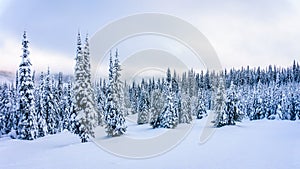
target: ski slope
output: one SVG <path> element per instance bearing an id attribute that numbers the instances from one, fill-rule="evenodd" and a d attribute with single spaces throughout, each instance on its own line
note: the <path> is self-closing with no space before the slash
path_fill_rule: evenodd
<path id="1" fill-rule="evenodd" d="M 149 169 L 164 169 L 168 168 L 177 169 L 200 169 L 198 168 L 207 169 L 241 169 L 239 168 L 248 169 L 293 169 L 300 168 L 300 121 L 283 121 L 275 120 L 245 121 L 234 126 L 228 126 L 217 129 L 212 137 L 205 144 L 199 144 L 199 137 L 205 123 L 205 120 L 194 120 L 194 125 L 188 136 L 179 144 L 173 149 L 161 155 L 150 158 L 140 159 L 132 159 L 119 157 L 105 151 L 100 148 L 92 142 L 82 144 L 77 136 L 65 131 L 59 134 L 51 135 L 31 141 L 18 140 L 14 140 L 7 137 L 0 138 L 0 169 L 23 169 L 27 168 L 36 169 L 67 169 L 79 169 L 96 168 L 115 169 L 119 168 L 126 169 L 138 168 Z M 129 122 L 127 135 L 139 138 L 147 138 L 161 134 L 168 129 L 151 129 L 149 125 L 139 126 Z M 177 126 L 176 131 L 189 126 L 186 124 Z M 128 145 L 128 148 L 135 145 Z"/>

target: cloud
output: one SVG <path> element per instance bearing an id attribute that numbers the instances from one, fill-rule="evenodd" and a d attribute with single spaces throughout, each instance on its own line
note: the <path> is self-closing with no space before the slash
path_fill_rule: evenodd
<path id="1" fill-rule="evenodd" d="M 299 10 L 300 4 L 295 1 L 280 1 L 280 3 L 275 4 L 269 2 L 269 8 L 265 5 L 259 9 L 255 9 L 252 13 L 248 12 L 255 8 L 255 4 L 239 5 L 235 6 L 241 10 L 229 10 L 227 8 L 216 10 L 212 13 L 207 14 L 203 13 L 198 13 L 197 19 L 192 18 L 190 22 L 194 23 L 199 30 L 204 33 L 217 51 L 220 60 L 223 66 L 227 68 L 244 66 L 248 65 L 253 66 L 266 66 L 270 64 L 275 64 L 281 66 L 287 66 L 291 65 L 294 59 L 300 61 L 300 48 L 298 47 L 300 43 L 300 14 Z"/>
<path id="2" fill-rule="evenodd" d="M 69 56 L 57 51 L 45 50 L 35 45 L 34 46 L 34 42 L 30 42 L 30 36 L 29 39 L 30 45 L 29 43 L 30 58 L 33 65 L 33 69 L 39 72 L 46 71 L 49 66 L 53 72 L 53 73 L 61 71 L 65 73 L 70 74 L 73 72 L 74 60 Z M 4 34 L 0 34 L 0 40 L 1 38 L 0 47 L 1 54 L 0 57 L 0 70 L 4 70 L 14 72 L 18 69 L 19 64 L 21 60 L 20 56 L 22 55 L 21 36 L 19 40 L 11 36 Z"/>

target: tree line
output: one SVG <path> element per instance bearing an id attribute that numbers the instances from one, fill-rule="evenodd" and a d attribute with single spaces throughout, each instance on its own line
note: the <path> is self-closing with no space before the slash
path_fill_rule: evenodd
<path id="1" fill-rule="evenodd" d="M 91 71 L 88 34 L 84 39 L 84 43 L 81 42 L 81 34 L 78 32 L 75 61 L 74 76 L 68 80 L 63 80 L 63 74 L 59 73 L 55 78 L 48 67 L 47 73 L 41 72 L 39 77 L 35 77 L 29 57 L 28 43 L 26 32 L 23 33 L 21 62 L 16 75 L 16 82 L 12 84 L 3 83 L 0 87 L 0 136 L 8 134 L 13 138 L 32 140 L 50 134 L 55 134 L 64 130 L 68 130 L 78 135 L 83 143 L 94 137 L 94 129 L 98 126 L 105 127 L 108 136 L 119 136 L 125 133 L 127 129 L 125 116 L 132 114 L 137 114 L 137 124 L 141 125 L 145 124 L 150 125 L 154 128 L 174 128 L 181 123 L 191 123 L 193 119 L 202 119 L 210 113 L 214 113 L 214 127 L 221 127 L 225 125 L 232 125 L 244 119 L 254 120 L 267 119 L 296 120 L 300 118 L 300 66 L 295 60 L 290 67 L 285 68 L 270 66 L 265 69 L 245 67 L 247 68 L 225 70 L 220 72 L 208 71 L 197 72 L 190 70 L 180 75 L 168 69 L 165 78 L 142 79 L 139 83 L 135 82 L 128 84 L 120 80 L 121 74 L 121 66 L 117 49 L 114 54 L 110 53 L 108 79 L 102 78 L 95 82 L 91 81 Z"/>

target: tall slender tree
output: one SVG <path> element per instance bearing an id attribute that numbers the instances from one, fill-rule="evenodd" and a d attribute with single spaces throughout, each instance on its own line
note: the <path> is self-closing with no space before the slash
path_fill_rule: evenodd
<path id="1" fill-rule="evenodd" d="M 24 31 L 22 44 L 23 46 L 22 51 L 23 49 L 23 53 L 21 57 L 22 59 L 20 66 L 19 64 L 19 69 L 18 92 L 18 102 L 17 111 L 19 115 L 20 119 L 19 120 L 17 134 L 18 138 L 28 140 L 32 140 L 36 138 L 37 136 L 37 122 L 35 108 L 34 90 L 34 86 L 32 78 L 32 74 L 31 67 L 32 65 L 29 58 L 29 53 L 28 46 L 29 42 L 27 39 L 26 31 Z"/>
<path id="2" fill-rule="evenodd" d="M 75 124 L 82 142 L 86 142 L 90 140 L 90 137 L 94 137 L 94 128 L 96 124 L 95 109 L 93 91 L 91 83 L 89 50 L 88 36 L 86 37 L 84 47 L 84 51 L 82 56 L 81 42 L 80 33 L 78 35 L 77 48 L 77 52 L 75 70 L 75 83 L 74 87 L 75 105 L 76 116 L 75 120 L 76 122 Z"/>
<path id="3" fill-rule="evenodd" d="M 120 73 L 121 69 L 118 58 L 118 51 L 116 51 L 114 64 L 112 61 L 112 56 L 110 55 L 109 79 L 109 82 L 107 90 L 107 94 L 106 98 L 107 98 L 105 111 L 106 131 L 109 137 L 110 136 L 119 136 L 125 133 L 127 129 L 126 123 L 125 122 L 125 118 L 123 113 L 123 109 L 122 105 L 125 103 L 123 103 L 122 90 L 122 83 L 120 79 L 121 74 Z"/>

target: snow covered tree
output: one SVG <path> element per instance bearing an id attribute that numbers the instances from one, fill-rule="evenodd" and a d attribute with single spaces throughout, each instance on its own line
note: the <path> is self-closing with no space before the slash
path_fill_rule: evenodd
<path id="1" fill-rule="evenodd" d="M 44 99 L 45 99 L 45 95 L 42 94 L 45 94 L 45 83 L 44 74 L 42 71 L 40 77 L 39 82 L 39 86 L 37 90 L 36 91 L 36 105 L 37 117 L 38 133 L 38 137 L 42 137 L 46 135 L 48 133 L 48 129 L 46 119 L 46 115 L 47 115 L 45 110 L 44 103 L 46 103 Z"/>
<path id="2" fill-rule="evenodd" d="M 66 129 L 70 131 L 71 131 L 71 124 L 70 117 L 72 110 L 73 106 L 72 97 L 72 83 L 69 81 L 67 84 L 67 86 L 64 86 L 63 90 L 62 105 L 61 110 L 62 108 L 63 116 L 63 124 L 62 128 L 63 130 Z"/>
<path id="3" fill-rule="evenodd" d="M 172 89 L 171 76 L 170 69 L 168 69 L 167 74 L 167 78 L 164 85 L 163 92 L 166 99 L 163 111 L 160 118 L 161 119 L 160 126 L 164 128 L 175 128 L 178 124 L 179 121 L 178 116 L 178 112 L 176 111 L 175 104 L 175 93 Z"/>
<path id="4" fill-rule="evenodd" d="M 97 120 L 97 125 L 100 126 L 104 124 L 104 117 L 105 103 L 106 97 L 105 99 L 106 91 L 106 87 L 105 80 L 104 80 L 102 85 L 102 81 L 100 78 L 100 83 L 97 85 L 95 89 L 96 93 L 95 97 L 97 109 L 97 116 L 96 114 Z"/>
<path id="5" fill-rule="evenodd" d="M 138 114 L 137 124 L 145 124 L 149 122 L 149 110 L 150 112 L 149 103 L 149 95 L 147 91 L 146 90 L 146 86 L 144 81 L 143 79 L 141 86 L 141 90 L 139 100 L 138 106 L 139 104 L 138 111 L 139 109 Z"/>
<path id="6" fill-rule="evenodd" d="M 121 73 L 120 73 L 122 69 L 121 68 L 120 62 L 118 56 L 119 58 L 118 50 L 116 50 L 115 54 L 115 58 L 113 68 L 113 95 L 112 95 L 117 104 L 116 103 L 116 107 L 124 117 L 125 116 L 128 114 L 125 114 L 124 97 L 123 87 L 123 83 L 120 78 L 121 77 Z"/>
<path id="7" fill-rule="evenodd" d="M 131 110 L 132 114 L 136 114 L 138 111 L 138 98 L 139 100 L 138 96 L 139 98 L 138 94 L 138 90 L 136 86 L 136 84 L 137 83 L 133 82 L 131 88 L 130 87 L 129 91 L 131 106 Z"/>
<path id="8" fill-rule="evenodd" d="M 75 127 L 80 137 L 82 142 L 85 142 L 89 141 L 90 137 L 94 137 L 94 128 L 96 124 L 95 109 L 93 91 L 91 83 L 91 78 L 89 58 L 89 50 L 88 37 L 85 38 L 84 52 L 82 56 L 81 42 L 80 33 L 78 33 L 77 50 L 75 70 L 75 84 L 73 89 L 74 91 L 74 110 L 76 113 L 75 123 Z"/>
<path id="9" fill-rule="evenodd" d="M 105 113 L 103 114 L 105 115 L 106 129 L 108 136 L 119 136 L 125 133 L 127 129 L 127 128 L 124 115 L 122 111 L 123 109 L 123 103 L 124 105 L 122 94 L 123 94 L 122 89 L 122 83 L 120 79 L 121 74 L 120 73 L 121 69 L 118 58 L 118 52 L 116 51 L 114 64 L 112 61 L 112 57 L 110 54 L 109 75 L 109 82 L 107 90 Z"/>
<path id="10" fill-rule="evenodd" d="M 52 89 L 54 93 L 54 98 L 57 105 L 58 106 L 56 110 L 57 110 L 56 117 L 56 127 L 58 132 L 61 132 L 63 129 L 64 116 L 63 107 L 63 73 L 59 71 L 58 76 L 57 84 L 56 85 L 53 78 L 53 86 L 52 84 L 53 89 Z"/>
<path id="11" fill-rule="evenodd" d="M 18 112 L 20 118 L 19 121 L 18 126 L 17 135 L 19 139 L 32 140 L 36 138 L 37 136 L 37 122 L 35 109 L 34 88 L 34 84 L 32 79 L 31 68 L 31 63 L 29 57 L 28 45 L 29 41 L 27 39 L 26 33 L 24 30 L 22 46 L 23 44 L 23 55 L 21 56 L 22 60 L 20 66 L 19 64 L 18 87 L 18 91 L 17 114 Z"/>
<path id="12" fill-rule="evenodd" d="M 0 98 L 0 136 L 6 134 L 10 132 L 12 128 L 13 127 L 11 122 L 10 121 L 10 114 L 16 113 L 14 111 L 14 104 L 12 96 L 11 91 L 9 88 L 9 86 L 5 83 L 3 86 L 2 90 L 0 90 L 1 94 L 2 94 Z"/>
<path id="13" fill-rule="evenodd" d="M 160 125 L 161 120 L 160 117 L 164 107 L 164 98 L 162 93 L 160 89 L 155 89 L 153 92 L 151 102 L 151 109 L 150 125 L 154 128 L 158 128 Z"/>
<path id="14" fill-rule="evenodd" d="M 57 111 L 58 105 L 54 98 L 53 85 L 53 83 L 52 78 L 50 72 L 50 70 L 49 67 L 45 78 L 43 83 L 40 85 L 42 85 L 41 88 L 40 107 L 39 118 L 44 117 L 47 125 L 47 130 L 48 134 L 56 134 L 58 130 L 57 131 L 56 125 L 57 115 Z"/>
<path id="15" fill-rule="evenodd" d="M 252 110 L 250 116 L 250 120 L 257 120 L 262 119 L 264 118 L 263 109 L 263 105 L 262 107 L 263 101 L 262 94 L 263 90 L 262 85 L 260 81 L 258 81 L 258 83 L 255 89 L 254 90 L 253 95 L 253 99 L 252 97 L 253 101 Z"/>
<path id="16" fill-rule="evenodd" d="M 228 91 L 227 98 L 225 102 L 226 105 L 224 117 L 224 121 L 226 125 L 235 125 L 235 121 L 241 121 L 241 117 L 239 115 L 238 104 L 238 100 L 236 92 L 236 86 L 231 81 L 230 87 Z"/>
<path id="17" fill-rule="evenodd" d="M 190 97 L 186 94 L 183 94 L 182 99 L 182 104 L 181 109 L 182 109 L 179 114 L 179 123 L 190 123 L 192 119 L 192 101 Z"/>
<path id="18" fill-rule="evenodd" d="M 196 110 L 196 117 L 197 119 L 201 119 L 207 116 L 207 112 L 204 104 L 204 99 L 203 94 L 201 90 L 202 89 L 198 89 L 198 96 Z"/>
<path id="19" fill-rule="evenodd" d="M 214 121 L 214 126 L 217 127 L 221 127 L 225 125 L 226 125 L 225 118 L 224 119 L 225 111 L 225 106 L 226 108 L 225 100 L 226 102 L 225 90 L 224 83 L 222 78 L 219 79 L 219 80 L 217 89 L 216 94 L 214 101 L 214 110 L 216 114 L 216 117 Z"/>

